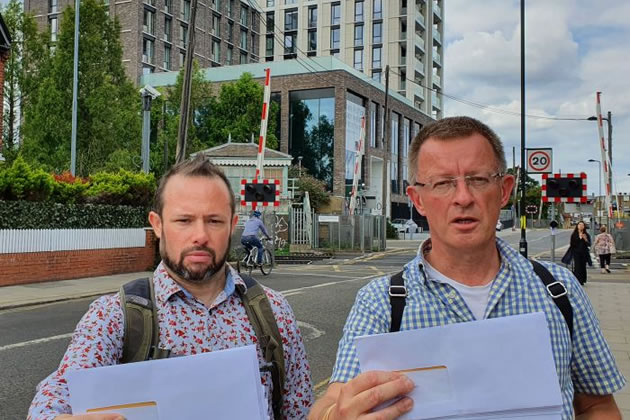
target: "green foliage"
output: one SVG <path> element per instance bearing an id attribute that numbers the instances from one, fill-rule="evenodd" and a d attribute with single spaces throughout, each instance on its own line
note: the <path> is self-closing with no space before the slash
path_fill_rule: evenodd
<path id="1" fill-rule="evenodd" d="M 92 176 L 90 186 L 85 192 L 86 202 L 96 204 L 123 205 L 141 205 L 148 206 L 151 202 L 155 189 L 155 179 L 153 174 L 133 173 L 125 170 L 121 170 L 117 173 L 108 173 L 104 172 L 98 173 Z"/>
<path id="2" fill-rule="evenodd" d="M 32 169 L 20 156 L 14 160 L 12 165 L 4 170 L 0 174 L 0 199 L 38 201 L 44 201 L 49 197 L 53 190 L 54 181 L 51 175 L 40 169 Z"/>
<path id="3" fill-rule="evenodd" d="M 81 5 L 79 65 L 80 71 L 78 95 L 77 156 L 77 173 L 83 175 L 114 167 L 112 158 L 118 150 L 125 150 L 132 154 L 140 155 L 141 127 L 141 108 L 140 97 L 130 80 L 125 76 L 122 60 L 122 48 L 120 42 L 120 24 L 108 17 L 100 0 L 84 0 Z M 74 37 L 74 9 L 68 6 L 63 13 L 58 37 L 52 57 L 41 66 L 31 104 L 25 110 L 23 154 L 29 162 L 37 162 L 57 173 L 69 168 L 71 131 Z"/>
<path id="4" fill-rule="evenodd" d="M 296 185 L 300 191 L 308 191 L 311 205 L 314 211 L 317 211 L 330 202 L 330 194 L 327 192 L 325 184 L 321 181 L 311 176 L 305 168 L 299 168 L 296 166 L 291 166 L 288 174 L 289 178 L 298 178 Z"/>
<path id="5" fill-rule="evenodd" d="M 147 219 L 148 209 L 141 207 L 98 205 L 76 205 L 72 204 L 68 205 L 46 202 L 10 201 L 0 201 L 0 229 L 58 229 L 119 228 L 142 228 L 148 225 Z"/>

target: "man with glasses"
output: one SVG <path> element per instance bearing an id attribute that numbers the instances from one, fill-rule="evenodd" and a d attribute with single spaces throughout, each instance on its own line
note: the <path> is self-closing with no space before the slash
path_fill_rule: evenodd
<path id="1" fill-rule="evenodd" d="M 482 122 L 467 117 L 453 117 L 440 120 L 424 127 L 412 142 L 409 157 L 409 186 L 406 191 L 416 209 L 429 220 L 431 238 L 422 243 L 418 255 L 403 268 L 401 286 L 393 286 L 388 276 L 374 280 L 360 290 L 345 325 L 329 387 L 325 394 L 313 407 L 308 418 L 312 420 L 356 419 L 376 413 L 380 419 L 395 419 L 412 409 L 413 401 L 405 395 L 413 389 L 413 383 L 401 374 L 381 371 L 360 372 L 354 339 L 359 336 L 432 327 L 454 323 L 543 311 L 548 320 L 556 368 L 563 397 L 563 419 L 581 418 L 620 419 L 621 415 L 611 394 L 625 386 L 625 379 L 618 369 L 584 290 L 568 270 L 549 263 L 543 264 L 565 288 L 573 310 L 573 335 L 559 310 L 530 262 L 496 235 L 495 227 L 501 208 L 506 205 L 515 182 L 514 177 L 506 173 L 506 163 L 502 143 L 496 134 Z M 392 322 L 391 287 L 406 298 L 399 329 Z M 374 408 L 397 397 L 402 397 L 396 403 L 372 412 Z"/>

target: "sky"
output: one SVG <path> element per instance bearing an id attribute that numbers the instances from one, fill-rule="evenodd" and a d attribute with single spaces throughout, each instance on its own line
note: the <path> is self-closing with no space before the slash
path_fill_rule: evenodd
<path id="1" fill-rule="evenodd" d="M 589 159 L 601 160 L 598 129 L 596 121 L 540 119 L 535 116 L 562 118 L 587 118 L 596 114 L 596 92 L 601 91 L 602 113 L 612 112 L 613 189 L 630 194 L 630 46 L 630 0 L 587 1 L 583 0 L 524 0 L 525 4 L 525 114 L 533 116 L 526 119 L 525 143 L 527 148 L 553 148 L 553 170 L 557 173 L 586 172 L 589 195 L 599 193 L 598 163 L 588 163 Z M 444 0 L 445 40 L 444 49 L 444 93 L 460 100 L 470 101 L 493 109 L 481 108 L 444 97 L 444 116 L 466 115 L 481 119 L 497 132 L 504 142 L 508 166 L 512 166 L 512 148 L 516 147 L 516 163 L 520 165 L 521 130 L 520 105 L 520 3 L 516 0 Z M 607 141 L 607 124 L 603 121 L 604 135 Z M 505 115 L 502 111 L 509 111 L 518 115 Z M 539 182 L 542 175 L 533 175 Z"/>

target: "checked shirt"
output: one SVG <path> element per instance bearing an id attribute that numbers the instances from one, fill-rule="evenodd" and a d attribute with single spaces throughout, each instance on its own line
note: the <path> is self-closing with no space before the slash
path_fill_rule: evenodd
<path id="1" fill-rule="evenodd" d="M 543 263 L 556 279 L 565 285 L 573 309 L 574 337 L 572 341 L 566 322 L 541 281 L 534 273 L 532 265 L 507 243 L 497 238 L 497 245 L 502 263 L 492 286 L 484 318 L 494 318 L 543 311 L 546 316 L 549 326 L 554 359 L 563 399 L 563 419 L 573 419 L 573 392 L 600 395 L 611 394 L 623 388 L 625 381 L 603 336 L 600 326 L 590 302 L 582 287 L 570 271 L 555 264 Z M 474 321 L 474 316 L 458 292 L 452 286 L 424 277 L 423 254 L 430 245 L 429 239 L 422 246 L 417 256 L 404 267 L 403 276 L 408 293 L 400 331 L 439 326 L 459 322 Z M 390 332 L 391 307 L 389 301 L 389 276 L 374 280 L 360 290 L 346 322 L 330 382 L 346 382 L 358 375 L 360 371 L 354 337 Z"/>

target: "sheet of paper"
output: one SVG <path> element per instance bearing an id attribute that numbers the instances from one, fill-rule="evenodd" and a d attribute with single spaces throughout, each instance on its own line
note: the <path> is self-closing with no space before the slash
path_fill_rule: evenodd
<path id="1" fill-rule="evenodd" d="M 244 419 L 267 419 L 267 403 L 260 380 L 259 366 L 255 346 L 248 346 L 190 356 L 71 371 L 67 374 L 70 393 L 70 402 L 74 414 L 93 413 L 123 413 L 127 420 L 154 420 L 210 418 L 223 420 Z"/>
<path id="2" fill-rule="evenodd" d="M 544 313 L 535 313 L 386 334 L 358 337 L 356 342 L 361 371 L 376 370 L 403 371 L 417 386 L 409 396 L 414 400 L 414 408 L 403 419 L 421 419 L 450 417 L 460 419 L 502 418 L 561 419 L 562 400 L 552 352 L 548 326 Z"/>

